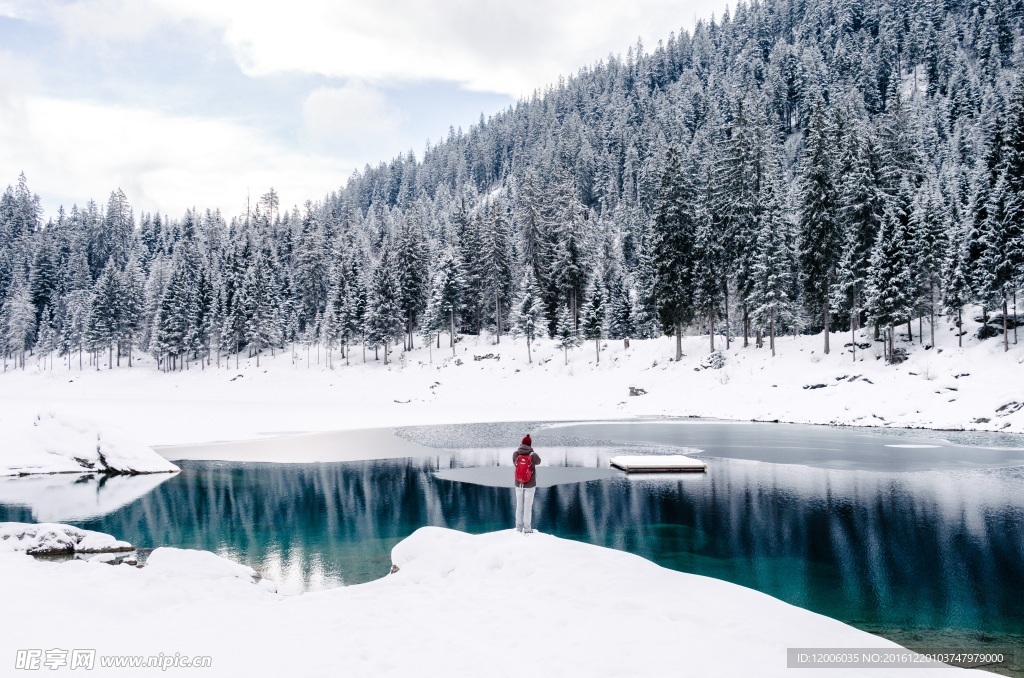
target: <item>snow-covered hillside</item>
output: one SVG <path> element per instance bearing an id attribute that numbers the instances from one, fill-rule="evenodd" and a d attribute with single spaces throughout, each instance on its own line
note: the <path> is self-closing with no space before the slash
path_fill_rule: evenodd
<path id="1" fill-rule="evenodd" d="M 252 570 L 205 552 L 155 549 L 144 568 L 79 561 L 58 564 L 36 562 L 22 554 L 0 554 L 0 567 L 8 580 L 20 583 L 5 594 L 0 633 L 10 648 L 93 648 L 99 654 L 211 656 L 210 675 L 239 675 L 368 676 L 518 676 L 533 668 L 552 675 L 607 676 L 787 676 L 786 647 L 826 647 L 895 648 L 895 644 L 758 592 L 723 581 L 667 570 L 634 555 L 541 534 L 523 535 L 510 530 L 477 535 L 430 527 L 420 529 L 393 549 L 396 573 L 371 583 L 293 596 L 279 596 L 268 581 L 253 585 Z M 947 676 L 949 668 L 886 671 L 887 675 Z M 842 676 L 877 675 L 874 669 L 847 669 Z M 39 615 L 39 609 L 61 609 L 60 615 Z"/>
<path id="2" fill-rule="evenodd" d="M 684 339 L 684 359 L 676 364 L 672 338 L 632 342 L 628 350 L 619 342 L 604 342 L 598 365 L 593 341 L 569 352 L 568 364 L 552 339 L 536 343 L 530 365 L 524 340 L 466 337 L 457 342 L 455 358 L 448 347 L 418 348 L 403 355 L 395 350 L 390 366 L 356 349 L 347 367 L 335 352 L 332 369 L 322 352 L 318 363 L 315 349 L 262 357 L 259 369 L 253 360 L 218 370 L 211 366 L 170 374 L 158 372 L 146 356 L 133 367 L 101 371 L 29 368 L 0 375 L 0 406 L 4 421 L 33 417 L 40 409 L 73 414 L 100 425 L 125 429 L 147 445 L 233 440 L 298 432 L 402 425 L 491 421 L 630 418 L 648 416 L 693 416 L 826 424 L 940 428 L 1024 432 L 1024 343 L 1004 353 L 1000 339 L 976 340 L 972 322 L 961 349 L 949 323 L 941 319 L 936 326 L 936 349 L 903 343 L 910 357 L 900 365 L 886 365 L 881 348 L 866 332 L 857 341 L 872 345 L 851 357 L 848 334 L 833 334 L 831 355 L 822 354 L 822 335 L 777 338 L 775 358 L 767 348 L 743 347 L 735 341 L 721 369 L 704 368 L 709 351 L 707 336 Z M 646 395 L 630 397 L 630 386 L 646 390 Z M 13 449 L 5 442 L 1 452 L 9 455 Z"/>

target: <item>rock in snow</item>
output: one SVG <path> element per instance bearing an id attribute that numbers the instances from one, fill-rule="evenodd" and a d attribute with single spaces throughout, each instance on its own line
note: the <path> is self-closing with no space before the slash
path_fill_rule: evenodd
<path id="1" fill-rule="evenodd" d="M 119 430 L 105 426 L 101 427 L 63 415 L 44 413 L 31 419 L 7 418 L 0 420 L 0 475 L 21 475 L 47 473 L 78 473 L 121 474 L 159 473 L 179 471 L 178 467 L 161 457 L 149 447 L 138 442 Z"/>
<path id="2" fill-rule="evenodd" d="M 108 534 L 81 529 L 67 525 L 52 523 L 33 524 L 6 522 L 0 524 L 0 552 L 23 551 L 31 555 L 48 555 L 82 553 L 101 553 L 125 551 L 134 549 L 130 543 L 118 540 Z"/>

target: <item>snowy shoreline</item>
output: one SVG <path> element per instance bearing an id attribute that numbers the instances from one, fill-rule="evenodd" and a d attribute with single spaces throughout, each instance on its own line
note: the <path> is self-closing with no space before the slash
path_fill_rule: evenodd
<path id="1" fill-rule="evenodd" d="M 1024 369 L 1024 343 L 1004 353 L 1001 342 L 976 340 L 970 324 L 961 349 L 951 326 L 941 318 L 936 326 L 937 348 L 902 342 L 909 358 L 900 365 L 887 365 L 881 358 L 881 345 L 858 351 L 856 363 L 842 346 L 848 335 L 833 334 L 834 352 L 821 354 L 822 335 L 778 338 L 775 358 L 765 349 L 732 345 L 720 370 L 702 367 L 708 354 L 708 337 L 686 337 L 682 361 L 670 361 L 674 347 L 671 338 L 635 341 L 626 350 L 620 342 L 604 342 L 598 364 L 592 345 L 569 352 L 569 362 L 553 340 L 536 342 L 530 363 L 522 340 L 462 337 L 455 350 L 419 347 L 403 354 L 396 350 L 391 365 L 353 357 L 348 367 L 335 355 L 332 369 L 323 353 L 318 366 L 316 350 L 281 353 L 261 361 L 230 362 L 174 373 L 157 372 L 149 356 L 138 356 L 135 367 L 110 370 L 51 370 L 36 366 L 0 374 L 0 409 L 3 420 L 28 419 L 43 411 L 70 414 L 101 427 L 121 429 L 148 446 L 220 445 L 220 453 L 236 445 L 232 459 L 244 460 L 241 441 L 266 440 L 302 433 L 313 449 L 317 435 L 330 432 L 438 424 L 526 421 L 540 422 L 693 418 L 914 430 L 1024 433 L 1024 395 L 1015 376 Z M 295 450 L 296 461 L 316 459 L 312 451 Z M 644 389 L 645 395 L 629 396 L 630 386 Z"/>
<path id="2" fill-rule="evenodd" d="M 302 648 L 301 671 L 306 676 L 336 675 L 342 662 L 346 674 L 364 676 L 417 675 L 427 667 L 443 667 L 445 675 L 511 675 L 521 668 L 506 661 L 516 635 L 529 628 L 530 648 L 531 660 L 559 675 L 673 675 L 683 651 L 695 676 L 786 675 L 786 647 L 897 649 L 897 644 L 753 590 L 719 580 L 669 570 L 631 554 L 542 534 L 524 535 L 508 530 L 475 535 L 426 526 L 399 543 L 392 552 L 395 573 L 370 583 L 283 597 L 249 568 L 207 552 L 157 548 L 143 569 L 78 560 L 62 563 L 40 562 L 20 553 L 0 553 L 0 570 L 22 585 L 8 594 L 0 631 L 12 647 L 95 648 L 100 655 L 153 655 L 162 652 L 213 656 L 213 675 L 284 675 L 295 671 L 296 656 L 281 648 Z M 945 668 L 894 669 L 885 675 L 947 676 Z M 877 671 L 868 668 L 843 670 L 843 675 L 874 675 Z M 62 615 L 38 615 L 33 610 L 60 608 Z M 509 604 L 528 590 L 528 603 Z M 402 652 L 395 652 L 395 639 L 401 639 Z"/>

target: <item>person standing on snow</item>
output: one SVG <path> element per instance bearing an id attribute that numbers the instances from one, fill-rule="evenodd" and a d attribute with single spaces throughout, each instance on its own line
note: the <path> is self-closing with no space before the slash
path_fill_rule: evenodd
<path id="1" fill-rule="evenodd" d="M 532 533 L 532 508 L 536 486 L 536 473 L 535 468 L 541 461 L 540 457 L 533 451 L 531 438 L 528 433 L 522 440 L 520 447 L 514 452 L 513 461 L 515 472 L 515 491 L 516 503 L 515 516 L 516 530 L 526 533 Z"/>

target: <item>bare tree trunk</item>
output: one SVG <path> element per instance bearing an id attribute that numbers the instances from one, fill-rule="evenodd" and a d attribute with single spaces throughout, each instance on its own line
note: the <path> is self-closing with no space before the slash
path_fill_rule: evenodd
<path id="1" fill-rule="evenodd" d="M 907 322 L 908 332 L 908 339 L 909 343 L 913 344 L 912 325 L 912 321 L 909 317 Z"/>
<path id="2" fill-rule="evenodd" d="M 725 332 L 726 350 L 729 351 L 731 343 L 730 338 L 729 311 L 728 281 L 726 281 L 724 285 L 724 322 Z"/>
<path id="3" fill-rule="evenodd" d="M 599 364 L 600 360 L 600 339 L 595 339 L 596 359 L 596 363 Z"/>
<path id="4" fill-rule="evenodd" d="M 450 339 L 452 350 L 453 358 L 456 354 L 454 336 L 455 332 L 454 313 L 453 308 L 450 313 Z"/>
<path id="5" fill-rule="evenodd" d="M 857 348 L 856 339 L 856 323 L 857 325 L 856 316 L 857 311 L 854 307 L 851 317 L 851 342 L 853 358 L 852 357 L 853 362 L 856 362 L 856 352 Z"/>
<path id="6" fill-rule="evenodd" d="M 936 347 L 935 334 L 935 285 L 933 283 L 930 289 L 930 342 L 933 349 Z"/>
<path id="7" fill-rule="evenodd" d="M 714 317 L 713 312 L 709 314 L 709 325 L 710 331 L 709 330 L 710 341 L 710 352 L 714 352 L 715 348 L 714 341 L 715 328 Z"/>
<path id="8" fill-rule="evenodd" d="M 743 343 L 743 347 L 747 348 L 749 343 L 748 339 L 749 333 L 749 322 L 748 307 L 745 301 L 743 304 L 743 330 L 744 336 Z"/>
<path id="9" fill-rule="evenodd" d="M 1003 319 L 1003 326 L 1004 348 L 1004 352 L 1008 352 L 1008 305 L 1006 296 L 1004 293 L 1002 309 Z"/>
<path id="10" fill-rule="evenodd" d="M 1018 342 L 1017 329 L 1017 294 L 1016 289 L 1013 294 L 1014 323 L 1014 342 L 1015 346 Z"/>
<path id="11" fill-rule="evenodd" d="M 384 344 L 383 349 L 384 347 L 384 364 L 387 365 L 388 363 L 388 342 L 386 338 L 383 343 Z"/>
<path id="12" fill-rule="evenodd" d="M 675 326 L 676 350 L 675 359 L 677 362 L 681 360 L 682 354 L 681 343 L 682 327 L 681 323 L 677 322 Z"/>
<path id="13" fill-rule="evenodd" d="M 572 289 L 570 293 L 571 313 L 573 321 L 573 326 L 574 334 L 578 334 L 578 323 L 576 309 L 576 294 L 575 289 Z"/>
<path id="14" fill-rule="evenodd" d="M 771 314 L 769 319 L 770 341 L 770 345 L 772 357 L 775 357 L 775 339 L 774 316 L 774 309 Z"/>
<path id="15" fill-rule="evenodd" d="M 531 343 L 529 336 L 528 338 L 527 336 L 526 340 L 528 352 L 528 363 L 532 365 Z"/>
<path id="16" fill-rule="evenodd" d="M 830 352 L 830 310 L 828 301 L 826 298 L 823 309 L 824 333 L 824 352 L 827 356 Z"/>

